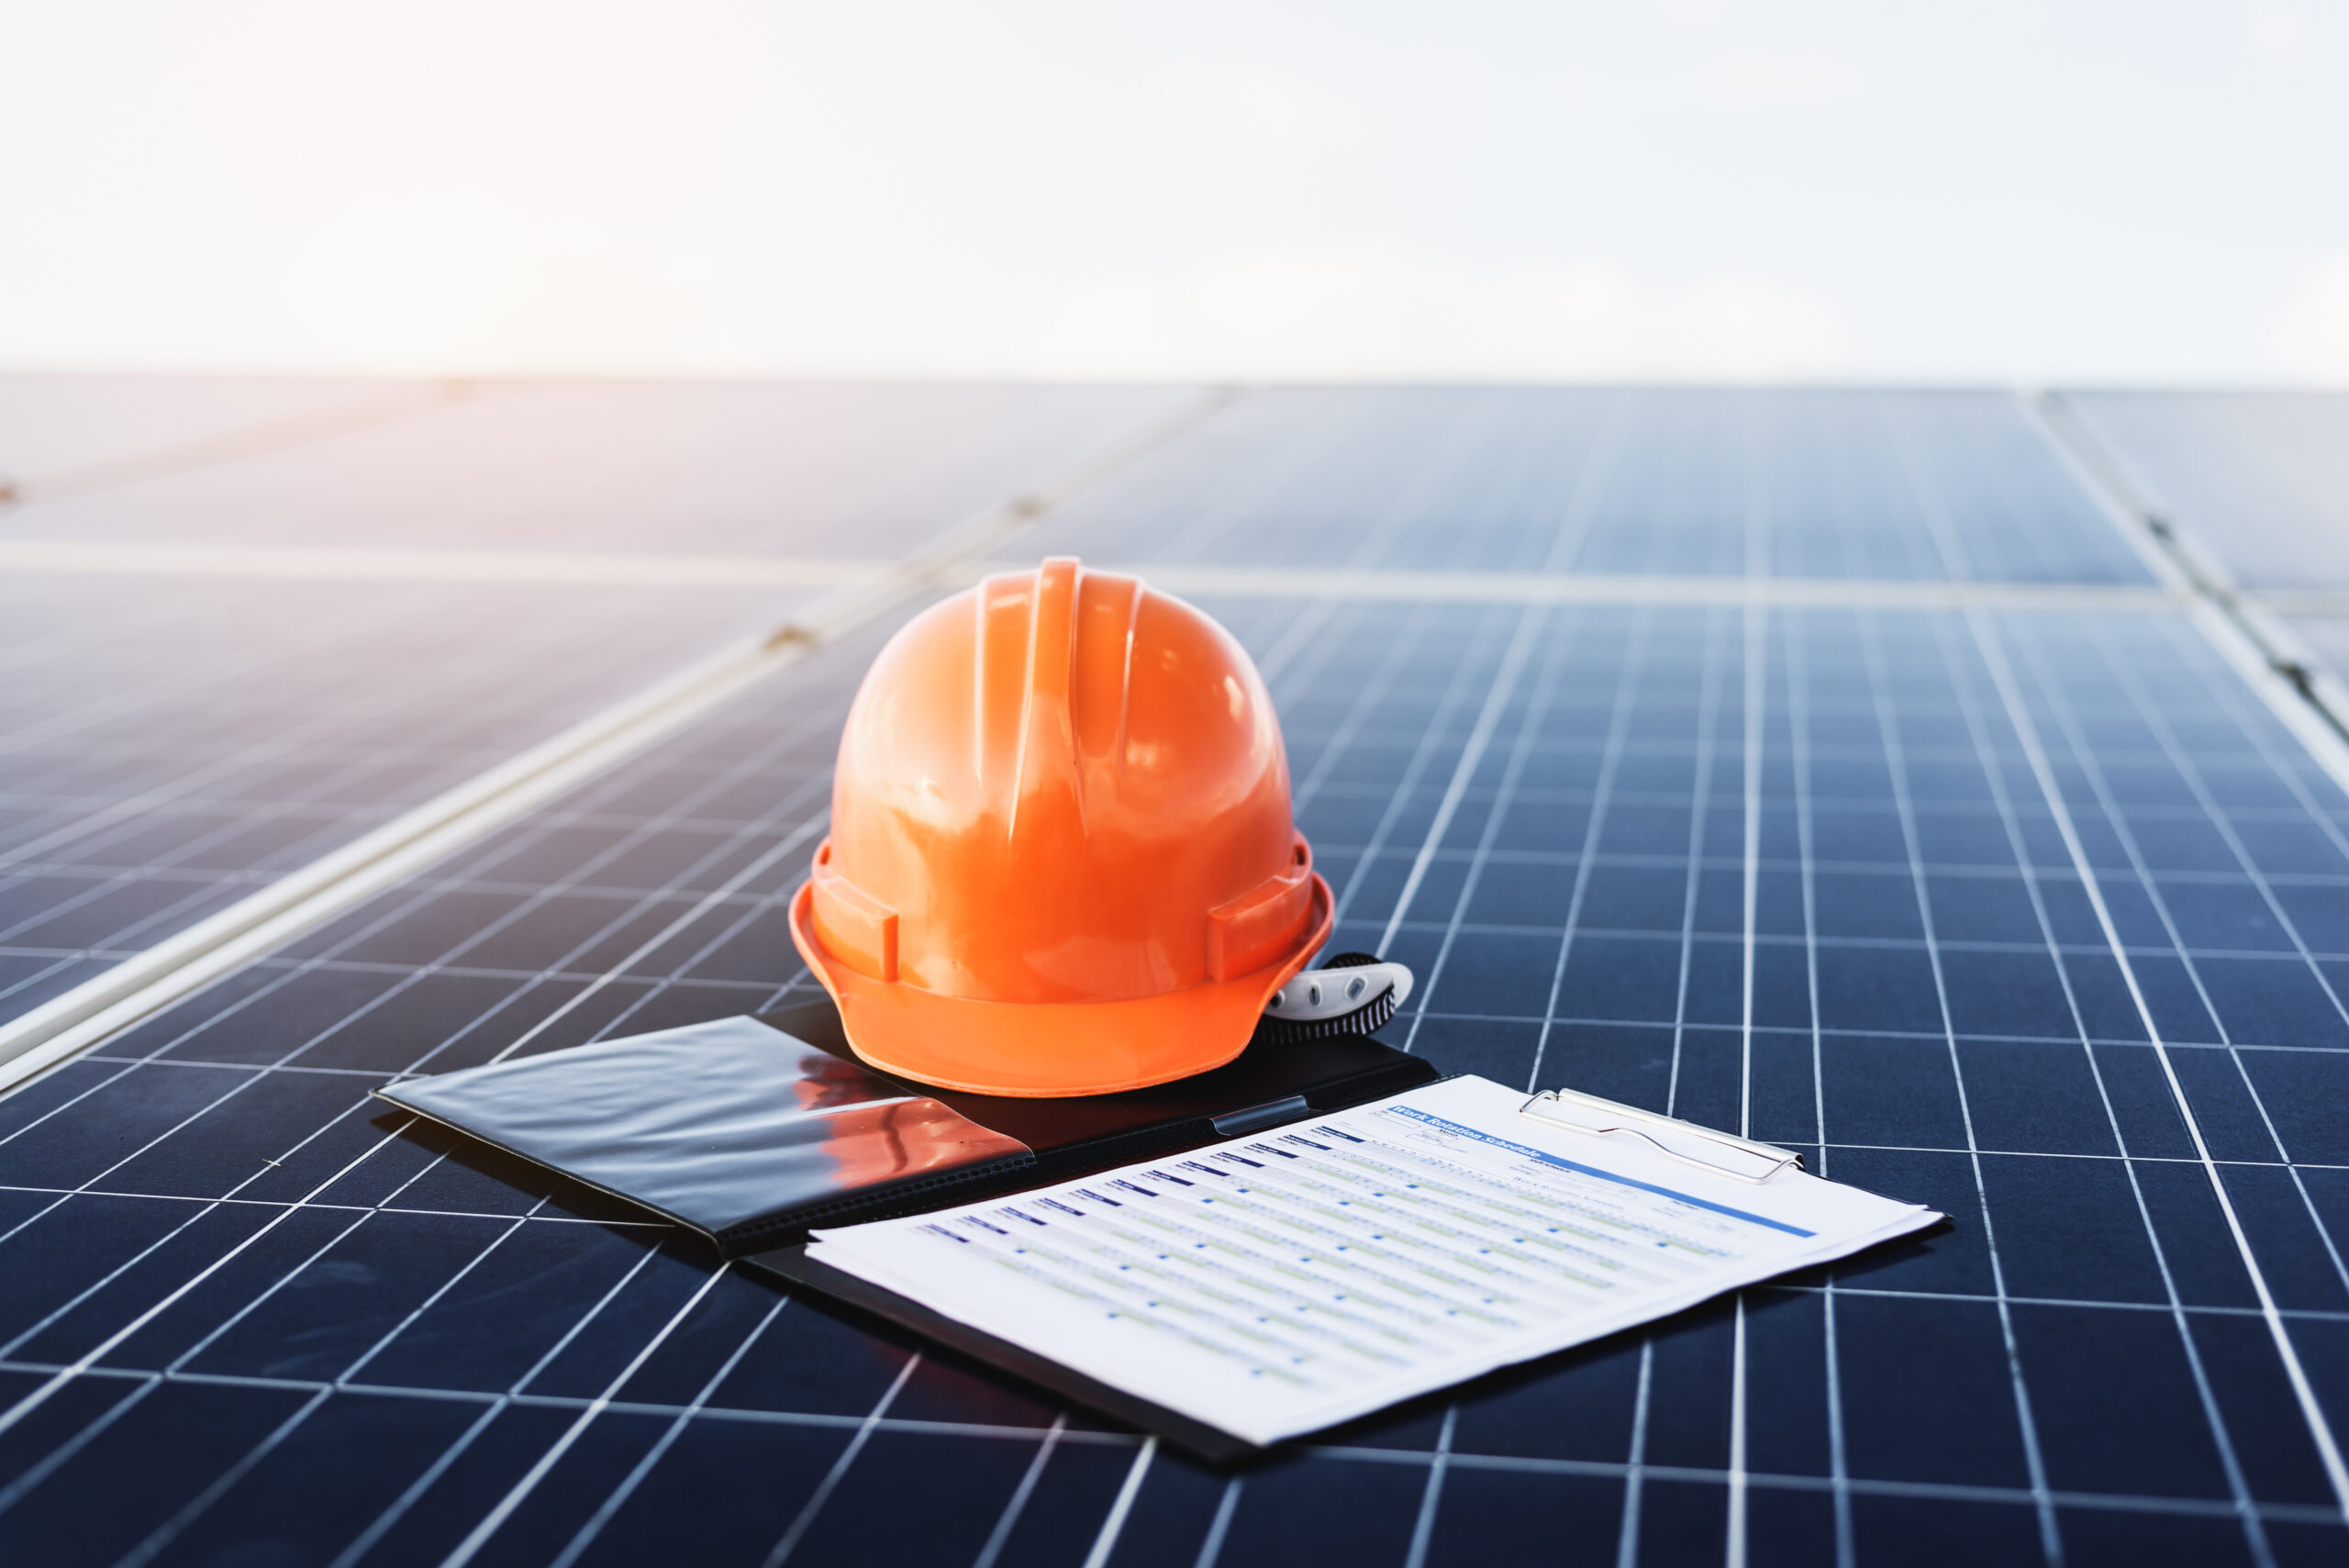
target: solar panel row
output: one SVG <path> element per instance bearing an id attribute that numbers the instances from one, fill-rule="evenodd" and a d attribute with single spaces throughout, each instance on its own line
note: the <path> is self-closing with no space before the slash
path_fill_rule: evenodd
<path id="1" fill-rule="evenodd" d="M 49 1562 L 2332 1562 L 2348 1541 L 2328 1412 L 2349 1408 L 2349 1157 L 2338 1109 L 2349 1093 L 2349 795 L 2186 615 L 2165 609 L 1921 610 L 1751 602 L 1422 603 L 1329 593 L 1301 570 L 1297 595 L 1209 602 L 1263 664 L 1285 717 L 1301 817 L 1341 899 L 1340 944 L 1392 950 L 1423 978 L 1388 1039 L 1509 1084 L 1567 1084 L 1805 1148 L 1815 1169 L 1947 1210 L 1950 1229 L 1362 1423 L 1241 1476 L 1218 1476 L 821 1301 L 785 1298 L 612 1201 L 382 1116 L 364 1090 L 389 1078 L 738 1012 L 808 993 L 781 917 L 823 823 L 836 725 L 885 622 L 818 652 L 678 737 L 0 1101 L 0 1557 Z M 1593 566 L 1580 550 L 1711 486 L 1675 541 L 1607 570 L 1968 575 L 2143 581 L 2133 552 L 2009 408 L 1918 426 L 1920 399 L 1631 395 L 1254 395 L 1021 539 L 1130 559 L 1313 567 L 1351 537 L 1370 565 Z"/>

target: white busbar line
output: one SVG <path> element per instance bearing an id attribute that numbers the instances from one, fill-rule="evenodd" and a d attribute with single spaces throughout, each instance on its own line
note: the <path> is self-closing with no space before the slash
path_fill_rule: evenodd
<path id="1" fill-rule="evenodd" d="M 1193 427 L 1230 399 L 1220 389 L 1191 400 L 1041 488 L 988 509 L 953 528 L 930 550 L 903 563 L 870 572 L 768 635 L 723 650 L 465 783 L 0 1028 L 0 1092 L 4 1092 L 298 936 L 638 752 L 818 648 L 879 617 L 917 593 L 967 576 L 972 560 L 1028 523 Z"/>
<path id="2" fill-rule="evenodd" d="M 1102 560 L 1092 565 L 1131 572 L 1169 591 L 1189 595 L 1431 603 L 1545 605 L 1612 604 L 2076 611 L 2175 607 L 2189 596 L 2183 587 L 1858 579 L 1541 573 L 1125 563 Z M 0 539 L 0 570 L 356 581 L 590 584 L 680 588 L 852 587 L 902 576 L 904 568 L 868 559 L 724 554 L 335 548 Z M 1027 562 L 974 563 L 968 550 L 922 562 L 927 581 L 1032 565 Z M 1008 508 L 1004 521 L 1015 527 L 1057 502 L 1037 495 Z"/>

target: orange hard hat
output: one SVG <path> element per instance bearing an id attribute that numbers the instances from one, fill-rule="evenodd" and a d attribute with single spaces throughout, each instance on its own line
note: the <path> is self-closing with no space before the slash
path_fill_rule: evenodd
<path id="1" fill-rule="evenodd" d="M 974 1093 L 1032 1096 L 1094 1095 L 1166 1082 L 1221 1065 L 1244 1049 L 1268 999 L 1329 939 L 1333 902 L 1294 822 L 1285 748 L 1268 693 L 1245 651 L 1208 616 L 1129 576 L 1083 570 L 1074 558 L 1050 558 L 1033 572 L 995 575 L 916 617 L 881 651 L 851 707 L 836 768 L 830 829 L 790 908 L 795 944 L 836 1001 L 856 1054 L 892 1074 Z"/>

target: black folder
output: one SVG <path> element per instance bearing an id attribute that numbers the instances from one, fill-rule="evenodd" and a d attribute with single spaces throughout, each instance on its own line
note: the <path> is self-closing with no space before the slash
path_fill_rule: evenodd
<path id="1" fill-rule="evenodd" d="M 602 1042 L 383 1086 L 374 1093 L 393 1104 L 704 1232 L 730 1258 L 803 1241 L 809 1229 L 893 1218 L 1108 1168 L 1408 1091 L 1441 1075 L 1428 1062 L 1364 1037 L 1343 1035 L 1302 1041 L 1258 1040 L 1224 1067 L 1174 1083 L 1111 1095 L 1049 1099 L 991 1096 L 944 1090 L 884 1074 L 855 1058 L 829 1001 Z"/>

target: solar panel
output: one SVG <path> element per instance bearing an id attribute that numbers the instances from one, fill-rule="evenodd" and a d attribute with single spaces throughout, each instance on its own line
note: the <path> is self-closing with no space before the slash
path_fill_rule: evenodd
<path id="1" fill-rule="evenodd" d="M 189 383 L 128 397 L 108 439 L 93 434 L 101 408 L 67 405 L 28 423 L 36 457 L 80 441 L 128 465 L 108 482 L 13 513 L 9 539 L 64 546 L 63 568 L 0 580 L 0 653 L 15 673 L 0 696 L 0 1022 L 20 1015 L 281 875 L 599 709 L 729 639 L 768 629 L 817 597 L 814 584 L 666 586 L 647 572 L 639 592 L 505 564 L 515 585 L 467 584 L 464 558 L 310 563 L 288 580 L 280 562 L 154 561 L 128 574 L 106 542 L 359 546 L 546 544 L 556 523 L 568 550 L 791 549 L 888 556 L 914 550 L 1176 400 L 1155 389 L 980 388 L 499 387 L 462 399 L 406 388 Z M 174 439 L 253 428 L 263 416 L 362 406 L 374 416 L 153 470 Z"/>
<path id="2" fill-rule="evenodd" d="M 2009 397 L 1997 394 L 1684 391 L 1489 390 L 1284 389 L 1252 395 L 1191 440 L 1164 450 L 1045 523 L 1035 543 L 1119 562 L 1687 575 L 2144 584 L 2152 577 Z"/>
<path id="3" fill-rule="evenodd" d="M 338 421 L 351 423 L 391 416 L 434 395 L 429 385 L 335 379 L 0 375 L 0 477 L 31 493 L 58 479 L 82 484 L 121 473 L 120 464 L 149 466 L 161 460 L 190 457 Z"/>
<path id="4" fill-rule="evenodd" d="M 2094 437 L 2116 457 L 2146 504 L 2203 559 L 2214 563 L 2274 658 L 2312 665 L 2332 676 L 2314 694 L 2340 719 L 2349 717 L 2349 395 L 2335 394 L 2098 394 L 2070 395 Z"/>
<path id="5" fill-rule="evenodd" d="M 784 1297 L 619 1204 L 377 1113 L 370 1084 L 808 996 L 781 917 L 824 821 L 836 726 L 886 622 L 818 652 L 660 747 L 0 1101 L 0 1559 L 77 1562 L 1689 1562 L 2321 1561 L 2347 1537 L 2325 1413 L 2349 1399 L 2343 1077 L 2349 1070 L 2349 795 L 2184 615 L 2165 608 L 1883 608 L 1863 581 L 1831 606 L 1759 590 L 1742 602 L 1434 603 L 1320 590 L 1306 572 L 1297 595 L 1207 600 L 1264 666 L 1286 722 L 1301 821 L 1340 899 L 1339 944 L 1390 949 L 1422 978 L 1387 1038 L 1502 1083 L 1572 1085 L 1798 1146 L 1824 1173 L 1947 1210 L 1951 1228 L 1353 1425 L 1241 1475 L 1210 1474 L 1105 1422 L 817 1300 Z M 1569 448 L 1587 395 L 1528 394 L 1515 413 L 1501 395 L 1413 395 L 1373 450 L 1417 422 L 1564 419 Z M 1106 532 L 1183 473 L 1243 424 L 1210 425 L 1093 503 Z M 1464 546 L 1533 559 L 1538 506 L 1459 527 Z M 1277 506 L 1192 560 L 1287 561 Z M 1938 524 L 1970 561 L 2108 558 L 2000 555 L 1952 503 Z M 1312 444 L 1316 421 L 1289 406 L 1277 440 Z M 1385 550 L 1444 526 L 1416 512 Z"/>
<path id="6" fill-rule="evenodd" d="M 851 386 L 679 384 L 491 384 L 417 413 L 176 473 L 164 482 L 112 488 L 25 509 L 11 521 L 11 536 L 33 539 L 307 546 L 813 553 L 890 560 L 925 546 L 948 526 L 1000 503 L 1187 401 L 1190 393 L 1162 388 L 883 384 Z"/>
<path id="7" fill-rule="evenodd" d="M 2099 393 L 2069 398 L 2147 487 L 2168 516 L 2189 530 L 2246 587 L 2278 590 L 2349 588 L 2349 394 L 2181 394 Z"/>
<path id="8" fill-rule="evenodd" d="M 13 573 L 0 580 L 0 651 L 11 672 L 0 684 L 0 1020 L 14 1017 L 623 696 L 725 638 L 770 627 L 813 594 L 774 590 L 641 594 L 606 586 L 543 587 Z"/>

